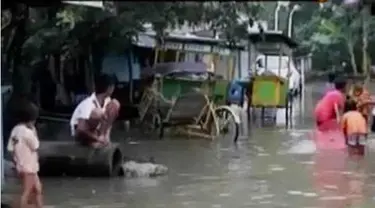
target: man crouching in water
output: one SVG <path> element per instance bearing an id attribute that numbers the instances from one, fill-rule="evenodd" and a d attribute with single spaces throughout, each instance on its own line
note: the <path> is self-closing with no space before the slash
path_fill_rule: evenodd
<path id="1" fill-rule="evenodd" d="M 118 101 L 110 97 L 114 91 L 115 79 L 107 75 L 101 75 L 95 78 L 95 92 L 79 103 L 74 111 L 70 121 L 71 132 L 72 134 L 80 144 L 87 145 L 94 147 L 98 147 L 108 145 L 110 142 L 110 135 L 113 122 L 115 121 L 119 113 L 120 105 Z"/>

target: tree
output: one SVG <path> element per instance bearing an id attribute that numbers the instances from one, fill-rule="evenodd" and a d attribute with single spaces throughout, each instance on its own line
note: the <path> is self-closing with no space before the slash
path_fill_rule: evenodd
<path id="1" fill-rule="evenodd" d="M 104 10 L 80 6 L 59 4 L 43 7 L 27 4 L 15 3 L 3 8 L 2 21 L 9 24 L 2 29 L 3 35 L 3 62 L 9 70 L 13 72 L 14 93 L 30 93 L 30 84 L 25 84 L 33 72 L 33 68 L 50 57 L 54 57 L 55 62 L 67 60 L 83 55 L 98 53 L 105 53 L 105 51 L 121 51 L 132 44 L 138 33 L 144 31 L 145 23 L 151 23 L 160 43 L 170 30 L 185 24 L 192 26 L 205 26 L 216 31 L 224 33 L 230 43 L 234 44 L 246 34 L 246 28 L 254 23 L 263 7 L 261 3 L 253 2 L 160 2 L 156 3 L 150 2 L 116 2 Z M 100 58 L 91 58 L 90 66 L 94 68 L 100 68 L 101 63 Z M 244 17 L 248 19 L 245 21 L 238 21 Z M 55 66 L 61 66 L 57 62 Z"/>
<path id="2" fill-rule="evenodd" d="M 342 62 L 350 63 L 351 73 L 358 74 L 369 75 L 369 70 L 371 62 L 370 59 L 371 55 L 375 55 L 375 50 L 366 46 L 375 42 L 374 31 L 374 19 L 369 15 L 366 7 L 356 8 L 344 6 L 338 1 L 334 1 L 329 3 L 324 3 L 322 7 L 308 10 L 314 14 L 297 22 L 297 37 L 302 43 L 302 50 L 312 52 L 313 56 L 313 64 L 315 64 L 315 68 L 325 68 L 328 66 L 337 67 L 341 67 Z M 298 14 L 304 16 L 306 12 L 299 12 Z"/>

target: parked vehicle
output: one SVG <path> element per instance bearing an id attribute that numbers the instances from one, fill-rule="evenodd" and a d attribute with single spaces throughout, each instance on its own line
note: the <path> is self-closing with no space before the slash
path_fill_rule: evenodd
<path id="1" fill-rule="evenodd" d="M 184 62 L 160 63 L 143 71 L 142 78 L 147 79 L 153 77 L 154 81 L 150 82 L 150 86 L 145 89 L 138 109 L 141 123 L 153 130 L 156 130 L 159 136 L 163 137 L 165 128 L 169 127 L 177 127 L 184 133 L 201 137 L 213 139 L 221 135 L 228 133 L 228 127 L 234 126 L 234 131 L 230 136 L 233 141 L 237 140 L 239 132 L 239 117 L 227 105 L 216 105 L 214 101 L 215 82 L 215 78 L 213 73 L 207 70 L 208 67 L 204 63 Z M 149 128 L 141 128 L 144 130 Z"/>

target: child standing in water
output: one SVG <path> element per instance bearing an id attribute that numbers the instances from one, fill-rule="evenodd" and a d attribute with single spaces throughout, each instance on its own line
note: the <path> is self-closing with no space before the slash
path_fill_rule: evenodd
<path id="1" fill-rule="evenodd" d="M 345 100 L 346 82 L 343 80 L 335 80 L 334 85 L 335 89 L 328 91 L 324 96 L 317 104 L 314 112 L 317 126 L 320 131 L 326 131 L 338 126 L 339 121 L 341 113 L 343 110 Z"/>
<path id="2" fill-rule="evenodd" d="M 19 202 L 19 208 L 27 208 L 30 202 L 37 208 L 42 208 L 42 188 L 40 180 L 38 176 L 39 166 L 37 149 L 39 148 L 39 141 L 35 127 L 35 122 L 38 116 L 38 107 L 32 103 L 25 103 L 18 116 L 19 123 L 12 129 L 7 147 L 8 151 L 12 153 L 17 172 L 22 181 L 22 193 Z"/>
<path id="3" fill-rule="evenodd" d="M 352 152 L 352 150 L 358 150 L 359 154 L 363 154 L 365 143 L 366 145 L 366 139 L 368 131 L 367 126 L 367 122 L 365 118 L 358 109 L 357 104 L 355 101 L 348 101 L 346 104 L 345 108 L 347 112 L 343 115 L 342 119 L 341 124 L 346 141 L 349 148 L 349 151 Z"/>

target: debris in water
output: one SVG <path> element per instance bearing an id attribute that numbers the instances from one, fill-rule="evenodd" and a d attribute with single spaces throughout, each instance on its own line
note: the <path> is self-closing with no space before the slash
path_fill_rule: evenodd
<path id="1" fill-rule="evenodd" d="M 303 193 L 303 196 L 308 197 L 315 197 L 318 195 L 316 193 L 312 192 L 307 192 Z"/>
<path id="2" fill-rule="evenodd" d="M 163 175 L 167 173 L 168 172 L 168 168 L 164 165 L 160 164 L 155 164 L 147 162 L 148 163 L 140 163 L 133 161 L 128 161 L 124 163 L 122 167 L 124 172 L 124 176 L 127 177 L 149 177 Z"/>
<path id="3" fill-rule="evenodd" d="M 300 195 L 304 194 L 300 191 L 297 191 L 292 190 L 288 191 L 288 194 L 291 195 Z"/>
<path id="4" fill-rule="evenodd" d="M 320 197 L 319 200 L 327 201 L 336 200 L 344 200 L 348 198 L 344 196 L 326 196 L 324 197 Z"/>
<path id="5" fill-rule="evenodd" d="M 316 163 L 313 161 L 303 161 L 301 162 L 300 163 L 300 164 L 307 165 L 313 165 Z"/>
<path id="6" fill-rule="evenodd" d="M 325 184 L 324 189 L 333 190 L 338 190 L 338 187 L 334 185 L 326 185 Z"/>
<path id="7" fill-rule="evenodd" d="M 128 144 L 132 145 L 141 144 L 139 142 L 131 141 L 129 142 L 128 143 Z"/>
<path id="8" fill-rule="evenodd" d="M 275 171 L 273 172 L 277 171 L 281 171 L 285 170 L 285 168 L 279 165 L 275 164 L 271 164 L 270 166 L 269 164 L 269 170 L 271 171 Z"/>
<path id="9" fill-rule="evenodd" d="M 316 147 L 315 143 L 311 140 L 301 140 L 292 146 L 288 151 L 288 153 L 293 154 L 310 154 L 316 152 Z"/>
<path id="10" fill-rule="evenodd" d="M 267 194 L 265 195 L 253 196 L 252 195 L 251 200 L 260 200 L 268 198 L 273 198 L 274 196 L 274 194 Z"/>
<path id="11" fill-rule="evenodd" d="M 222 193 L 218 195 L 221 197 L 227 197 L 232 195 L 229 193 Z"/>

